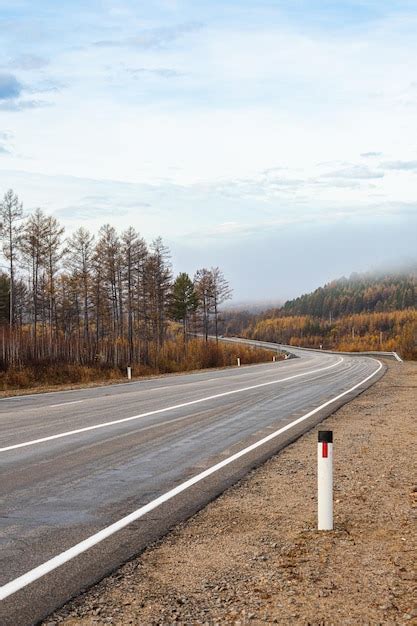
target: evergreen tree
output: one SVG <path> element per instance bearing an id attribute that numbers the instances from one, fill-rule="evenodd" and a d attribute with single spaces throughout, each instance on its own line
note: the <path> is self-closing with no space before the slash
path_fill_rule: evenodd
<path id="1" fill-rule="evenodd" d="M 191 316 L 196 310 L 198 306 L 198 298 L 192 281 L 187 273 L 180 273 L 174 282 L 172 290 L 170 306 L 170 312 L 173 319 L 177 321 L 182 322 L 183 328 L 184 341 L 186 341 L 188 323 Z"/>

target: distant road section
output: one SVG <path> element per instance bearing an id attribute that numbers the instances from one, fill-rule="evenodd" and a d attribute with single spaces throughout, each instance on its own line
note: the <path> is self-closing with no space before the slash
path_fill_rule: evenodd
<path id="1" fill-rule="evenodd" d="M 3 626 L 32 624 L 99 579 L 163 534 L 176 523 L 192 514 L 254 467 L 378 379 L 384 373 L 384 366 L 376 359 L 306 351 L 288 347 L 297 358 L 271 363 L 140 381 L 121 385 L 9 398 L 0 401 L 0 443 L 1 491 L 0 622 Z M 276 344 L 261 344 L 276 350 Z"/>

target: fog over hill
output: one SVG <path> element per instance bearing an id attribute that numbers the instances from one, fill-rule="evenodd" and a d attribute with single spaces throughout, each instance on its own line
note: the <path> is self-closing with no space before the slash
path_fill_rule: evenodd
<path id="1" fill-rule="evenodd" d="M 349 294 L 357 297 L 366 293 L 367 300 L 360 310 L 373 310 L 380 300 L 380 310 L 393 309 L 402 309 L 417 305 L 416 299 L 417 289 L 417 262 L 412 263 L 402 264 L 390 268 L 382 268 L 365 272 L 353 272 L 349 275 L 330 280 L 323 285 L 288 300 L 279 297 L 275 299 L 254 301 L 228 301 L 223 305 L 222 310 L 230 315 L 234 312 L 246 312 L 255 315 L 265 313 L 282 311 L 283 313 L 312 314 L 311 307 L 313 300 L 328 298 L 337 293 L 342 293 L 345 301 Z M 329 315 L 329 311 L 316 313 Z M 373 296 L 370 294 L 373 289 Z M 407 289 L 412 290 L 407 293 Z M 403 302 L 401 298 L 405 298 Z"/>
<path id="2" fill-rule="evenodd" d="M 242 302 L 231 301 L 225 302 L 222 306 L 222 311 L 233 312 L 246 311 L 252 313 L 261 313 L 264 311 L 274 308 L 280 308 L 284 303 L 283 301 L 275 300 L 266 300 L 264 301 L 256 301 L 258 302 L 250 301 Z"/>
<path id="3" fill-rule="evenodd" d="M 291 301 L 287 301 L 281 311 L 284 315 L 312 315 L 318 317 L 336 317 L 342 315 L 366 312 L 376 312 L 400 310 L 417 307 L 417 272 L 414 266 L 409 269 L 390 273 L 383 272 L 360 274 L 355 273 L 348 278 L 344 277 L 329 283 L 311 293 L 303 295 Z"/>

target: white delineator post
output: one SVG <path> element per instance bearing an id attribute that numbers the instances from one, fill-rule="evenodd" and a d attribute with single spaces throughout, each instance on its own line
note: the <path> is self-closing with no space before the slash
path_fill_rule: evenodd
<path id="1" fill-rule="evenodd" d="M 333 530 L 333 431 L 319 431 L 318 434 L 318 530 Z"/>
<path id="2" fill-rule="evenodd" d="M 273 362 L 276 362 L 276 356 L 273 356 Z"/>
<path id="3" fill-rule="evenodd" d="M 129 365 L 127 368 L 127 376 L 128 380 L 131 380 L 132 378 L 132 369 Z"/>
<path id="4" fill-rule="evenodd" d="M 237 357 L 237 366 L 240 367 L 241 365 L 240 357 Z"/>

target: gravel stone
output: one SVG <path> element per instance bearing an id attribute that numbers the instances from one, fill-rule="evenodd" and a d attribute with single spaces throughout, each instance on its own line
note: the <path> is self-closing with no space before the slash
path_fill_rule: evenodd
<path id="1" fill-rule="evenodd" d="M 333 532 L 316 532 L 316 467 L 317 429 L 308 433 L 266 463 L 201 511 L 112 575 L 50 617 L 43 625 L 88 626 L 94 624 L 168 626 L 175 624 L 186 626 L 238 626 L 276 624 L 283 626 L 343 626 L 417 624 L 416 577 L 417 455 L 416 446 L 417 362 L 404 364 L 390 363 L 388 372 L 383 379 L 325 421 L 321 426 L 334 431 L 335 527 Z"/>

